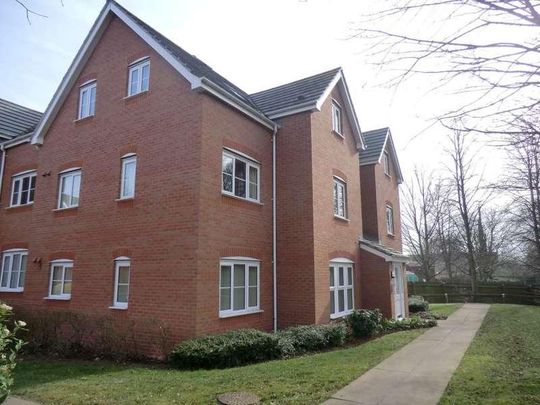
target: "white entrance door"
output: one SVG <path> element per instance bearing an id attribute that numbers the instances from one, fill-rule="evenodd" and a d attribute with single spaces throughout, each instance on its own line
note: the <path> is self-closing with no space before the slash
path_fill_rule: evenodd
<path id="1" fill-rule="evenodd" d="M 404 288 L 404 284 L 403 270 L 401 264 L 397 263 L 392 264 L 393 267 L 392 272 L 394 276 L 393 280 L 394 282 L 394 297 L 395 315 L 396 319 L 400 319 L 405 317 L 405 309 Z"/>

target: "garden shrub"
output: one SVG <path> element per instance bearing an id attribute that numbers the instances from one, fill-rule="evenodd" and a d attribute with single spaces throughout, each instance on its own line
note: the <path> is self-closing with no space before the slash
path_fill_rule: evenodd
<path id="1" fill-rule="evenodd" d="M 406 319 L 399 320 L 391 319 L 385 319 L 383 322 L 383 330 L 389 332 L 393 331 L 408 330 L 422 328 L 428 328 L 433 327 L 437 325 L 437 321 L 434 319 L 423 319 L 418 316 L 414 316 Z"/>
<path id="2" fill-rule="evenodd" d="M 219 334 L 205 336 L 182 342 L 174 348 L 169 357 L 171 363 L 178 368 L 186 369 L 207 368 L 220 368 L 233 367 L 273 359 L 279 357 L 278 339 L 275 335 L 252 329 L 241 329 Z"/>
<path id="3" fill-rule="evenodd" d="M 346 323 L 350 328 L 353 336 L 358 337 L 366 337 L 373 336 L 381 330 L 383 317 L 381 313 L 378 309 L 370 310 L 362 309 L 360 310 L 354 310 L 351 314 L 346 317 Z"/>
<path id="4" fill-rule="evenodd" d="M 421 296 L 410 296 L 408 300 L 409 301 L 408 305 L 409 309 L 409 312 L 413 313 L 422 312 L 427 312 L 429 309 L 429 303 Z"/>
<path id="5" fill-rule="evenodd" d="M 427 311 L 423 311 L 415 314 L 416 315 L 423 319 L 445 320 L 449 317 L 446 315 L 435 312 Z"/>
<path id="6" fill-rule="evenodd" d="M 11 307 L 0 302 L 0 403 L 3 403 L 9 394 L 14 381 L 13 376 L 13 372 L 16 365 L 16 358 L 18 353 L 24 344 L 24 341 L 18 337 L 20 331 L 26 326 L 25 322 L 12 320 L 13 313 Z"/>
<path id="7" fill-rule="evenodd" d="M 307 325 L 292 327 L 279 332 L 276 335 L 278 339 L 278 344 L 282 357 L 290 357 L 294 355 L 321 350 L 323 349 L 341 346 L 344 344 L 347 334 L 347 327 L 342 323 L 331 323 L 322 325 Z"/>

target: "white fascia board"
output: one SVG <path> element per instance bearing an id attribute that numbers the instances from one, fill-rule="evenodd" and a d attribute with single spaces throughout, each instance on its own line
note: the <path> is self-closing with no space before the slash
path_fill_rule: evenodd
<path id="1" fill-rule="evenodd" d="M 68 93 L 92 52 L 110 20 L 111 3 L 106 3 L 95 22 L 86 38 L 61 82 L 36 128 L 31 140 L 31 144 L 42 144 L 45 134 L 59 110 Z"/>
<path id="2" fill-rule="evenodd" d="M 387 255 L 382 252 L 378 251 L 378 250 L 360 243 L 360 248 L 374 255 L 384 259 L 387 262 L 394 262 L 407 263 L 408 261 L 407 259 L 400 257 L 396 257 Z"/>
<path id="3" fill-rule="evenodd" d="M 269 118 L 274 119 L 280 118 L 303 112 L 308 112 L 317 111 L 316 103 L 310 102 L 305 102 L 297 105 L 293 108 L 284 108 L 272 111 L 267 114 Z"/>
<path id="4" fill-rule="evenodd" d="M 2 147 L 3 149 L 7 149 L 26 143 L 30 142 L 32 134 L 27 134 L 29 135 L 23 135 L 16 138 L 12 140 L 2 143 Z"/>
<path id="5" fill-rule="evenodd" d="M 390 129 L 388 128 L 383 146 L 380 153 L 377 163 L 381 163 L 382 157 L 385 151 L 388 143 L 390 146 L 390 153 L 395 164 L 397 175 L 398 182 L 401 183 L 403 182 L 403 178 L 396 150 L 391 135 Z"/>

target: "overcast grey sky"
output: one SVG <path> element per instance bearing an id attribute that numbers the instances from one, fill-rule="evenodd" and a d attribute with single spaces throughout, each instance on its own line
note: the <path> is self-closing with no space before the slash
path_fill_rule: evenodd
<path id="1" fill-rule="evenodd" d="M 378 86 L 386 74 L 367 62 L 364 44 L 349 38 L 355 21 L 369 12 L 371 2 L 355 0 L 191 0 L 118 0 L 122 5 L 188 51 L 194 54 L 230 80 L 249 93 L 288 82 L 338 66 L 343 66 L 363 131 L 388 126 L 392 129 L 405 177 L 410 177 L 414 166 L 419 164 L 429 169 L 437 167 L 442 159 L 445 130 L 437 126 L 422 132 L 430 123 L 429 119 L 446 110 L 451 102 L 451 95 L 429 92 L 435 84 L 424 78 L 416 78 L 395 89 Z M 50 99 L 103 5 L 105 0 L 63 0 L 63 7 L 61 0 L 25 0 L 31 8 L 47 17 L 30 16 L 31 26 L 27 23 L 24 9 L 13 0 L 0 0 L 0 97 L 44 112 Z M 491 161 L 489 173 L 493 175 L 501 165 L 499 155 L 490 150 Z"/>

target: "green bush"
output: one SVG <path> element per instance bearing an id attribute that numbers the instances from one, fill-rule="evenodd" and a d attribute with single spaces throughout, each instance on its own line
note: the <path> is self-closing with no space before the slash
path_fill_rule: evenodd
<path id="1" fill-rule="evenodd" d="M 269 360 L 279 357 L 278 339 L 275 335 L 252 329 L 242 329 L 219 334 L 206 336 L 182 342 L 174 348 L 169 358 L 171 363 L 178 368 L 186 369 L 207 368 L 221 368 L 232 367 Z"/>
<path id="2" fill-rule="evenodd" d="M 25 322 L 19 321 L 12 321 L 13 312 L 11 307 L 0 302 L 0 403 L 3 403 L 7 397 L 14 382 L 13 377 L 13 371 L 16 365 L 16 357 L 25 342 L 17 336 L 22 329 L 26 326 Z"/>
<path id="3" fill-rule="evenodd" d="M 429 311 L 426 312 L 424 311 L 414 314 L 416 315 L 423 319 L 445 320 L 449 317 L 447 315 Z"/>
<path id="4" fill-rule="evenodd" d="M 422 312 L 427 312 L 429 309 L 429 303 L 421 296 L 410 296 L 408 300 L 409 302 L 408 306 L 409 308 L 409 312 L 413 313 Z"/>
<path id="5" fill-rule="evenodd" d="M 408 330 L 422 328 L 428 328 L 433 327 L 437 325 L 437 321 L 434 319 L 423 319 L 417 316 L 412 317 L 407 319 L 398 320 L 390 319 L 385 319 L 382 326 L 384 331 L 393 331 Z"/>
<path id="6" fill-rule="evenodd" d="M 344 344 L 347 334 L 347 327 L 342 323 L 333 323 L 322 325 L 309 325 L 292 327 L 277 333 L 278 343 L 279 349 L 282 357 L 290 357 L 299 354 L 316 351 L 328 348 L 341 346 Z"/>
<path id="7" fill-rule="evenodd" d="M 346 323 L 350 328 L 353 336 L 358 337 L 368 337 L 377 333 L 381 330 L 383 317 L 378 309 L 372 310 L 360 309 L 362 310 L 354 310 L 351 314 L 346 317 Z"/>

